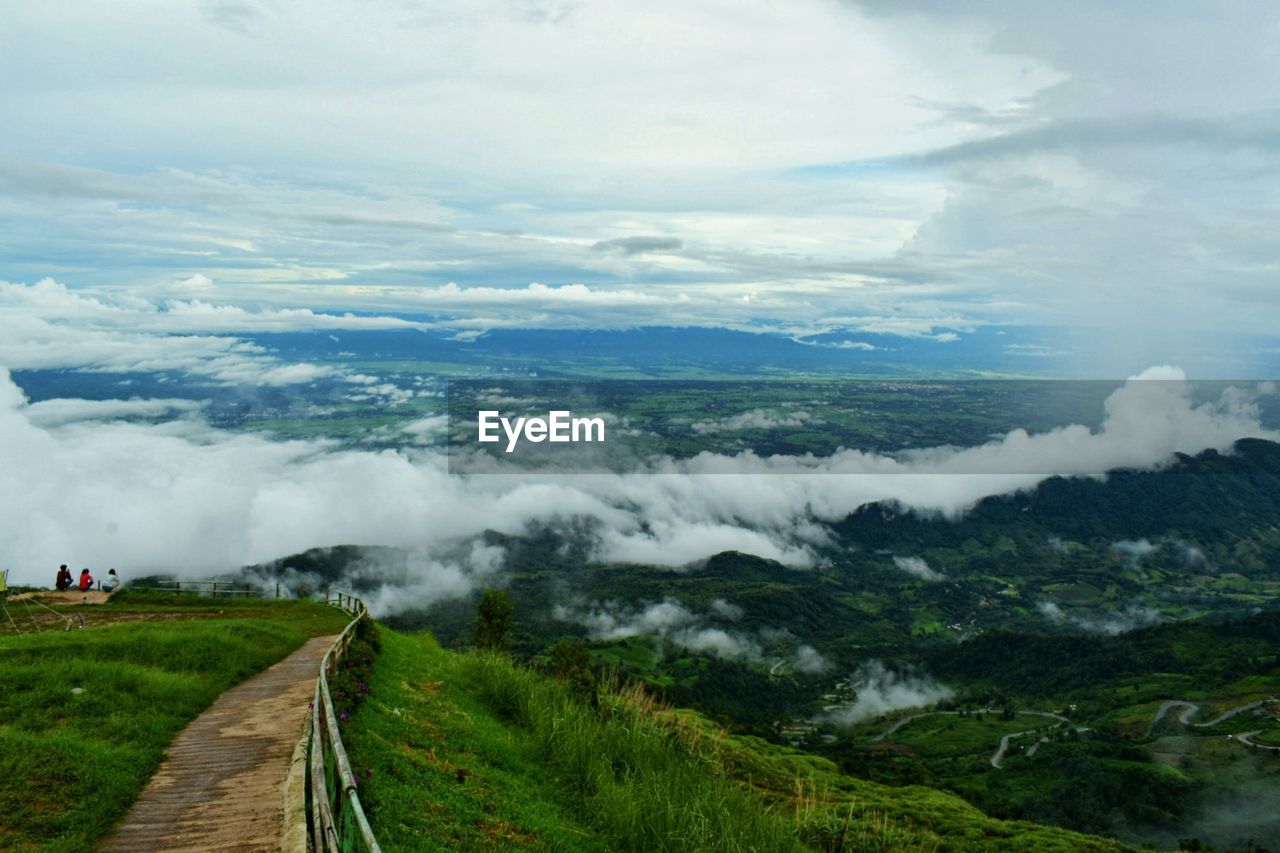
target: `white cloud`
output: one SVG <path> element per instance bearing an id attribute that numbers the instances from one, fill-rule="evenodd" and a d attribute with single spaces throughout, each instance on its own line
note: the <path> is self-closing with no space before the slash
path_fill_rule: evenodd
<path id="1" fill-rule="evenodd" d="M 743 616 L 743 609 L 723 599 L 712 600 L 707 614 L 696 613 L 674 599 L 668 598 L 660 602 L 636 606 L 615 602 L 557 604 L 552 611 L 556 619 L 584 626 L 591 639 L 605 641 L 640 636 L 658 637 L 680 648 L 729 660 L 765 663 L 765 646 L 788 648 L 783 661 L 795 670 L 808 675 L 818 675 L 830 670 L 832 663 L 810 645 L 797 643 L 791 631 L 765 628 L 752 632 L 728 629 L 712 623 L 717 619 L 736 622 Z"/>
<path id="2" fill-rule="evenodd" d="M 764 409 L 755 409 L 722 419 L 694 422 L 690 428 L 697 433 L 708 433 L 731 432 L 747 430 L 768 430 L 801 427 L 816 421 L 809 412 L 801 411 L 782 413 L 775 412 Z"/>
<path id="3" fill-rule="evenodd" d="M 325 315 L 306 310 L 263 309 L 254 313 L 241 308 L 198 301 L 155 303 L 130 292 L 78 292 L 48 278 L 30 286 L 0 282 L 0 365 L 12 370 L 72 368 L 96 372 L 149 372 L 180 371 L 228 385 L 283 385 L 304 384 L 342 374 L 332 367 L 307 363 L 285 363 L 259 346 L 220 333 L 236 331 L 281 331 L 322 328 L 411 328 L 414 324 L 392 318 Z"/>
<path id="4" fill-rule="evenodd" d="M 921 580 L 928 582 L 936 582 L 945 579 L 944 575 L 931 568 L 923 558 L 917 557 L 903 557 L 895 556 L 892 561 L 898 569 Z"/>
<path id="5" fill-rule="evenodd" d="M 720 618 L 730 621 L 738 621 L 743 617 L 744 613 L 742 608 L 722 598 L 716 598 L 711 601 L 709 606 L 712 614 Z"/>
<path id="6" fill-rule="evenodd" d="M 890 712 L 912 708 L 923 708 L 949 698 L 955 694 L 950 688 L 922 674 L 909 671 L 896 671 L 888 668 L 883 661 L 876 659 L 864 664 L 851 676 L 856 692 L 854 701 L 825 714 L 822 718 L 838 725 L 850 726 Z"/>
<path id="7" fill-rule="evenodd" d="M 1128 562 L 1135 563 L 1159 550 L 1157 546 L 1144 538 L 1137 540 L 1119 540 L 1111 544 L 1111 549 Z"/>
<path id="8" fill-rule="evenodd" d="M 1082 612 L 1077 608 L 1066 612 L 1056 602 L 1044 601 L 1037 604 L 1037 609 L 1052 622 L 1066 622 L 1088 632 L 1110 635 L 1116 635 L 1156 624 L 1163 620 L 1160 611 L 1135 602 L 1127 604 L 1122 610 L 1092 613 Z"/>
<path id="9" fill-rule="evenodd" d="M 984 496 L 1030 489 L 1047 475 L 1100 476 L 1109 468 L 1161 466 L 1176 452 L 1195 453 L 1209 446 L 1225 452 L 1238 437 L 1276 437 L 1258 425 L 1255 411 L 1240 399 L 1196 405 L 1180 382 L 1133 381 L 1110 397 L 1102 428 L 1069 427 L 1033 437 L 1019 431 L 984 447 L 923 453 L 907 461 L 847 450 L 817 459 L 703 455 L 684 461 L 664 461 L 633 473 L 572 477 L 521 475 L 450 476 L 443 452 L 424 447 L 378 452 L 342 451 L 323 441 L 279 441 L 215 429 L 190 416 L 159 424 L 120 420 L 68 422 L 58 427 L 40 426 L 41 408 L 30 407 L 7 374 L 0 374 L 0 468 L 7 472 L 0 490 L 0 547 L 19 581 L 40 582 L 46 566 L 64 562 L 195 573 L 224 570 L 330 544 L 375 544 L 428 549 L 474 537 L 487 529 L 519 535 L 531 524 L 587 519 L 600 559 L 680 567 L 724 550 L 739 550 L 798 567 L 813 565 L 821 530 L 814 522 L 839 520 L 868 502 L 889 501 L 926 512 L 960 513 Z"/>
<path id="10" fill-rule="evenodd" d="M 1246 348 L 1239 331 L 1270 334 L 1277 324 L 1274 192 L 1264 179 L 1276 169 L 1274 84 L 1280 77 L 1265 5 L 1251 0 L 1206 11 L 1179 5 L 1153 17 L 1101 5 L 1069 10 L 1003 2 L 959 6 L 801 0 L 781 6 L 764 0 L 588 4 L 478 2 L 274 5 L 221 1 L 162 8 L 127 0 L 105 9 L 81 2 L 32 7 L 6 21 L 10 38 L 0 59 L 10 158 L 0 162 L 0 230 L 8 241 L 0 276 L 26 280 L 56 273 L 77 284 L 135 284 L 156 297 L 222 296 L 244 305 L 445 306 L 469 333 L 511 325 L 625 326 L 682 323 L 844 328 L 835 318 L 862 318 L 847 328 L 933 336 L 941 342 L 993 321 L 1104 326 L 1102 338 L 1073 352 L 1015 350 L 1098 376 L 1161 359 L 1200 357 L 1205 329 L 1230 334 L 1216 343 L 1228 372 Z M 532 280 L 590 290 L 518 294 Z M 1195 61 L 1228 46 L 1232 62 Z M 652 44 L 671 47 L 655 65 Z"/>
<path id="11" fill-rule="evenodd" d="M 829 672 L 835 665 L 810 645 L 802 644 L 797 649 L 790 662 L 797 671 L 809 675 L 819 675 Z"/>
<path id="12" fill-rule="evenodd" d="M 213 288 L 214 284 L 213 280 L 201 273 L 196 273 L 188 277 L 180 280 L 176 282 L 176 286 L 183 289 L 192 290 L 208 290 Z"/>
<path id="13" fill-rule="evenodd" d="M 44 428 L 54 427 L 81 421 L 96 421 L 135 418 L 158 418 L 163 416 L 197 411 L 203 407 L 203 402 L 180 399 L 145 399 L 141 398 L 98 400 L 55 398 L 45 400 L 29 405 L 25 410 L 27 418 L 33 425 Z"/>

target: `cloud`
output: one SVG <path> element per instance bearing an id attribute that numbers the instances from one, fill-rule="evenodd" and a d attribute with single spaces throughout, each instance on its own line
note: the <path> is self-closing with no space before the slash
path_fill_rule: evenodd
<path id="1" fill-rule="evenodd" d="M 243 0 L 202 0 L 200 8 L 203 15 L 210 23 L 240 35 L 250 35 L 254 24 L 261 14 L 261 9 L 254 4 Z"/>
<path id="2" fill-rule="evenodd" d="M 720 618 L 730 621 L 738 621 L 743 617 L 744 613 L 742 608 L 722 598 L 716 598 L 711 601 L 709 606 L 711 613 Z"/>
<path id="3" fill-rule="evenodd" d="M 1157 546 L 1144 538 L 1137 540 L 1119 540 L 1111 544 L 1111 549 L 1132 565 L 1159 550 Z"/>
<path id="4" fill-rule="evenodd" d="M 592 245 L 593 249 L 601 251 L 615 251 L 627 255 L 631 255 L 655 252 L 669 252 L 676 251 L 682 248 L 683 242 L 679 239 L 667 237 L 649 237 L 637 236 L 599 241 Z"/>
<path id="5" fill-rule="evenodd" d="M 187 411 L 175 420 L 66 420 L 29 404 L 7 373 L 0 373 L 0 468 L 7 473 L 0 488 L 0 548 L 19 582 L 41 582 L 45 566 L 67 562 L 199 574 L 263 562 L 317 546 L 375 544 L 418 549 L 434 557 L 491 529 L 514 536 L 527 532 L 530 525 L 572 524 L 591 533 L 596 559 L 680 568 L 727 549 L 751 553 L 799 568 L 817 564 L 827 522 L 840 520 L 864 504 L 883 500 L 917 511 L 957 516 L 983 497 L 1031 489 L 1048 475 L 1098 476 L 1115 467 L 1148 468 L 1168 463 L 1175 452 L 1227 451 L 1240 436 L 1276 437 L 1258 425 L 1255 408 L 1243 397 L 1198 404 L 1182 382 L 1133 380 L 1106 400 L 1106 418 L 1096 431 L 1075 425 L 1035 436 L 1019 431 L 975 449 L 942 449 L 901 459 L 845 450 L 823 458 L 700 455 L 691 459 L 657 461 L 632 472 L 575 478 L 545 475 L 450 476 L 443 451 L 414 442 L 397 450 L 343 450 L 326 441 L 281 441 L 214 428 Z M 91 413 L 93 404 L 59 403 L 64 407 Z"/>
<path id="6" fill-rule="evenodd" d="M 42 401 L 26 406 L 25 415 L 32 425 L 44 428 L 55 427 L 82 421 L 97 421 L 136 418 L 158 418 L 171 415 L 199 411 L 205 404 L 201 402 L 181 399 L 144 399 L 140 398 L 97 400 L 55 398 Z"/>
<path id="7" fill-rule="evenodd" d="M 937 582 L 945 579 L 944 575 L 932 569 L 924 559 L 919 557 L 901 557 L 895 556 L 892 561 L 898 569 L 921 580 L 928 582 Z"/>
<path id="8" fill-rule="evenodd" d="M 1252 149 L 1280 152 L 1280 117 L 1272 113 L 1254 113 L 1228 121 L 1161 115 L 1130 115 L 1120 118 L 1063 120 L 936 150 L 920 158 L 922 162 L 933 164 L 957 163 L 1027 155 L 1044 151 L 1065 150 L 1076 152 L 1096 148 L 1194 145 L 1230 152 Z"/>
<path id="9" fill-rule="evenodd" d="M 0 71 L 23 96 L 11 106 L 10 158 L 0 162 L 0 277 L 23 281 L 56 273 L 75 285 L 129 285 L 154 296 L 218 295 L 245 305 L 336 307 L 363 313 L 400 300 L 426 312 L 441 304 L 470 330 L 514 326 L 777 325 L 832 315 L 902 313 L 921 321 L 940 312 L 880 289 L 900 274 L 890 259 L 947 197 L 937 179 L 885 174 L 822 184 L 795 181 L 788 171 L 811 162 L 944 148 L 971 139 L 972 131 L 930 104 L 970 100 L 991 109 L 1032 96 L 1061 79 L 1049 64 L 990 50 L 982 27 L 952 24 L 921 45 L 850 7 L 808 1 L 788 10 L 751 0 L 727 17 L 712 6 L 663 1 L 639 14 L 619 5 L 505 3 L 381 4 L 361 10 L 357 27 L 347 5 L 321 0 L 305 11 L 244 0 L 206 0 L 198 8 L 81 16 L 72 24 L 48 12 L 14 19 L 14 49 L 0 57 Z M 547 299 L 549 317 L 504 300 L 500 317 L 469 309 L 440 289 L 526 289 L 531 279 L 554 287 L 587 284 L 593 293 L 640 292 L 649 297 L 627 315 L 619 300 Z M 644 44 L 673 38 L 683 47 L 658 70 Z M 36 43 L 64 57 L 55 74 L 35 74 L 45 54 Z M 945 39 L 948 73 L 927 68 Z M 505 81 L 515 72 L 527 81 L 518 96 Z M 49 137 L 76 142 L 50 154 Z M 676 303 L 683 292 L 701 303 L 701 309 Z M 419 50 L 424 30 L 437 49 Z"/>
<path id="10" fill-rule="evenodd" d="M 412 548 L 404 550 L 368 549 L 353 563 L 347 564 L 341 576 L 334 578 L 269 564 L 254 572 L 247 573 L 248 581 L 270 589 L 278 582 L 292 593 L 313 593 L 329 586 L 359 593 L 376 617 L 383 618 L 411 610 L 428 607 L 437 602 L 464 597 L 483 585 L 500 582 L 496 577 L 505 557 L 505 549 L 477 540 L 439 544 L 432 548 Z"/>
<path id="11" fill-rule="evenodd" d="M 558 620 L 577 623 L 587 628 L 590 637 L 595 640 L 614 640 L 638 636 L 659 637 L 689 651 L 708 654 L 728 660 L 762 661 L 763 651 L 759 641 L 748 634 L 730 631 L 708 624 L 708 616 L 695 614 L 676 600 L 670 598 L 638 609 L 612 602 L 585 607 L 579 606 L 557 605 L 553 612 Z M 712 606 L 713 614 L 734 606 L 722 601 L 720 607 Z"/>
<path id="12" fill-rule="evenodd" d="M 557 604 L 552 611 L 556 619 L 584 626 L 592 640 L 607 641 L 639 636 L 657 637 L 680 648 L 729 660 L 765 664 L 781 651 L 782 657 L 774 663 L 785 664 L 804 675 L 819 675 L 829 671 L 834 665 L 810 645 L 799 643 L 791 631 L 766 628 L 753 632 L 730 629 L 713 623 L 719 621 L 738 622 L 745 613 L 741 608 L 723 599 L 713 599 L 706 614 L 696 613 L 675 599 L 668 598 L 660 602 L 634 606 L 618 602 Z"/>
<path id="13" fill-rule="evenodd" d="M 1195 358 L 1216 375 L 1266 374 L 1241 331 L 1270 335 L 1277 325 L 1275 211 L 1266 176 L 1276 170 L 1280 121 L 1268 96 L 1279 76 L 1261 3 L 1167 8 L 1157 21 L 1097 4 L 1067 12 L 1008 3 L 913 5 L 909 14 L 881 2 L 740 2 L 729 16 L 714 3 L 584 4 L 483 2 L 381 3 L 359 11 L 332 0 L 299 7 L 235 0 L 159 9 L 125 0 L 110 12 L 81 9 L 73 21 L 41 7 L 13 19 L 0 73 L 11 85 L 6 158 L 0 164 L 0 277 L 25 281 L 55 274 L 76 285 L 134 286 L 154 296 L 218 295 L 241 304 L 379 311 L 394 302 L 447 307 L 464 332 L 509 326 L 605 327 L 688 324 L 842 329 L 836 318 L 864 318 L 848 328 L 949 336 L 996 322 L 1101 329 L 1071 352 L 1010 350 L 1081 374 L 1106 375 L 1162 360 Z M 547 300 L 545 309 L 522 312 L 514 300 L 488 312 L 433 291 L 452 282 L 460 288 L 523 289 L 532 281 L 654 295 L 653 302 Z M 647 44 L 679 43 L 680 49 L 657 69 Z M 1232 62 L 1212 61 L 1229 44 Z M 419 50 L 424 31 L 436 49 Z"/>
<path id="14" fill-rule="evenodd" d="M 176 282 L 176 286 L 183 289 L 199 291 L 212 289 L 215 286 L 213 280 L 201 273 L 196 273 L 188 277 L 180 280 Z"/>
<path id="15" fill-rule="evenodd" d="M 155 303 L 130 292 L 102 293 L 75 291 L 49 278 L 30 286 L 0 281 L 0 364 L 10 369 L 78 369 L 95 372 L 184 372 L 228 385 L 259 385 L 276 386 L 304 384 L 343 373 L 333 367 L 306 363 L 285 363 L 257 345 L 217 332 L 252 331 L 260 332 L 314 329 L 361 329 L 416 328 L 415 324 L 394 318 L 323 314 L 304 309 L 264 309 L 257 311 L 196 300 Z"/>
<path id="16" fill-rule="evenodd" d="M 1037 609 L 1052 622 L 1060 623 L 1065 622 L 1088 632 L 1109 635 L 1116 635 L 1159 623 L 1163 617 L 1159 611 L 1135 602 L 1130 603 L 1122 610 L 1090 614 L 1082 613 L 1077 610 L 1065 611 L 1056 603 L 1044 600 L 1037 605 Z"/>
<path id="17" fill-rule="evenodd" d="M 393 317 L 315 312 L 308 308 L 264 308 L 253 310 L 231 303 L 215 303 L 199 299 L 153 299 L 129 289 L 73 289 L 51 278 L 45 278 L 32 285 L 0 281 L 0 304 L 6 319 L 20 317 L 30 322 L 73 325 L 76 330 L 124 330 L 153 333 L 203 333 L 276 332 L 333 329 L 375 330 L 424 328 L 424 324 Z M 206 290 L 214 286 L 211 280 L 198 274 L 180 283 L 186 289 Z"/>
<path id="18" fill-rule="evenodd" d="M 834 664 L 810 645 L 804 644 L 798 647 L 790 662 L 794 669 L 806 675 L 820 675 L 833 670 Z"/>
<path id="19" fill-rule="evenodd" d="M 782 413 L 775 412 L 764 409 L 755 409 L 720 420 L 700 421 L 692 423 L 690 427 L 695 433 L 707 433 L 731 432 L 747 430 L 768 430 L 799 427 L 817 423 L 809 412 L 801 411 Z"/>
<path id="20" fill-rule="evenodd" d="M 954 691 L 925 675 L 908 670 L 896 671 L 887 667 L 883 661 L 876 659 L 864 663 L 851 677 L 856 693 L 853 702 L 823 714 L 822 719 L 841 726 L 851 726 L 890 712 L 906 709 L 926 707 L 954 696 Z"/>

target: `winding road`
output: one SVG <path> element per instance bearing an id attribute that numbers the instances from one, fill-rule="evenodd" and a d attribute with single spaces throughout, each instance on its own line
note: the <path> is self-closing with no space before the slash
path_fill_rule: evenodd
<path id="1" fill-rule="evenodd" d="M 1208 728 L 1219 724 L 1239 714 L 1256 709 L 1264 705 L 1280 702 L 1278 698 L 1268 698 L 1233 707 L 1212 720 L 1198 723 L 1191 722 L 1191 718 L 1201 711 L 1201 706 L 1186 700 L 1169 700 L 1162 703 L 1157 710 L 1149 728 L 1148 733 L 1174 708 L 1183 708 L 1176 718 L 1182 725 L 1199 728 Z M 871 738 L 872 743 L 882 742 L 912 721 L 932 716 L 958 716 L 960 711 L 933 711 L 909 715 L 894 722 L 888 729 Z M 1002 736 L 998 747 L 990 760 L 991 767 L 1000 769 L 1013 739 L 1043 731 L 1043 726 L 1039 728 L 1010 733 Z M 1237 740 L 1252 748 L 1280 751 L 1280 746 L 1258 743 L 1252 739 L 1264 730 L 1256 730 L 1234 736 Z M 1066 717 L 1050 712 L 1030 710 L 1018 710 L 1018 714 L 1046 717 L 1056 721 L 1051 728 L 1056 728 L 1069 721 Z M 1041 737 L 1027 749 L 1026 756 L 1034 755 L 1041 744 L 1049 742 L 1049 737 Z M 994 713 L 991 708 L 981 708 L 971 713 Z M 1089 728 L 1079 727 L 1076 732 L 1087 732 Z"/>
<path id="2" fill-rule="evenodd" d="M 934 711 L 911 715 L 898 720 L 888 729 L 872 738 L 871 742 L 881 742 L 912 721 L 932 716 L 956 716 L 961 713 L 957 711 Z M 1040 731 L 1043 727 L 1038 728 L 1007 734 L 1002 737 L 998 748 L 990 760 L 991 765 L 999 769 L 1012 739 Z M 1068 722 L 1067 717 L 1050 712 L 1023 709 L 1016 712 L 1018 714 L 1044 717 L 1054 720 L 1054 728 Z M 996 713 L 990 708 L 976 709 L 973 713 Z"/>
<path id="3" fill-rule="evenodd" d="M 1190 719 L 1201 710 L 1201 706 L 1184 700 L 1172 700 L 1164 702 L 1160 705 L 1149 728 L 1148 733 L 1159 723 L 1170 710 L 1176 707 L 1185 708 L 1177 718 L 1182 725 L 1204 728 L 1216 725 L 1240 713 L 1254 709 L 1266 704 L 1274 703 L 1280 700 L 1269 698 L 1231 708 L 1212 720 L 1200 723 L 1192 723 Z"/>
<path id="4" fill-rule="evenodd" d="M 1250 747 L 1267 750 L 1276 751 L 1280 751 L 1280 745 L 1259 744 L 1251 739 L 1255 736 L 1261 734 L 1263 730 L 1256 730 L 1237 735 L 1235 739 Z"/>

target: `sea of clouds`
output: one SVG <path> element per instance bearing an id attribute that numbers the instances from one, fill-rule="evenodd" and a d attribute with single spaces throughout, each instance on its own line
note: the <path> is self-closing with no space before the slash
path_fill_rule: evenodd
<path id="1" fill-rule="evenodd" d="M 203 419 L 199 404 L 174 399 L 44 400 L 32 404 L 7 369 L 174 370 L 227 383 L 276 383 L 332 374 L 347 379 L 340 367 L 292 364 L 225 334 L 232 328 L 396 328 L 405 322 L 391 318 L 334 316 L 293 312 L 204 309 L 190 302 L 166 304 L 101 301 L 46 283 L 0 292 L 0 514 L 0 558 L 15 582 L 50 583 L 57 565 L 115 566 L 128 576 L 156 572 L 198 575 L 234 569 L 312 548 L 343 544 L 384 545 L 408 549 L 418 556 L 422 582 L 404 582 L 422 600 L 465 593 L 474 577 L 492 575 L 492 559 L 457 558 L 486 529 L 519 536 L 531 525 L 569 523 L 591 532 L 599 559 L 679 567 L 729 549 L 750 553 L 799 568 L 814 566 L 827 536 L 826 525 L 873 501 L 890 501 L 917 512 L 956 516 L 984 497 L 1029 489 L 1051 475 L 1098 477 L 1116 467 L 1152 468 L 1168 463 L 1177 452 L 1226 451 L 1242 437 L 1280 438 L 1261 426 L 1254 395 L 1270 388 L 1231 389 L 1214 402 L 1195 402 L 1180 370 L 1160 366 L 1138 375 L 1106 399 L 1103 421 L 1095 430 L 1077 424 L 1034 435 L 1019 429 L 977 447 L 923 449 L 894 457 L 850 449 L 824 457 L 763 457 L 750 453 L 653 460 L 625 473 L 557 477 L 553 474 L 463 476 L 450 474 L 443 451 L 420 440 L 440 425 L 431 421 L 406 422 L 405 443 L 394 450 L 352 450 L 326 440 L 281 440 L 217 428 Z M 934 570 L 910 557 L 897 566 L 924 578 Z M 195 332 L 212 321 L 216 336 Z"/>

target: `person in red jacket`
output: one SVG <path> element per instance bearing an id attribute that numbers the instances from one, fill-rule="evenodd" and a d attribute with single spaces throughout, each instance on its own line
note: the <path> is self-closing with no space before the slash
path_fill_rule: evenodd
<path id="1" fill-rule="evenodd" d="M 87 591 L 91 590 L 94 582 L 94 580 L 88 568 L 84 568 L 81 573 L 78 586 L 81 591 Z"/>

